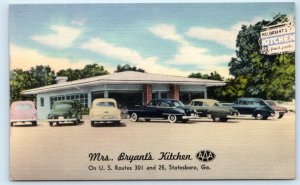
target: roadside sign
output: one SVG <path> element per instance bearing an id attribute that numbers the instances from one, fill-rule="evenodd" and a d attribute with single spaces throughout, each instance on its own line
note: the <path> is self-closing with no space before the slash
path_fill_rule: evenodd
<path id="1" fill-rule="evenodd" d="M 263 54 L 269 55 L 286 53 L 295 52 L 295 26 L 294 22 L 284 22 L 286 23 L 281 23 L 279 24 L 266 27 L 263 27 L 263 28 L 260 33 L 260 37 L 259 42 L 261 49 L 260 47 L 260 52 Z"/>

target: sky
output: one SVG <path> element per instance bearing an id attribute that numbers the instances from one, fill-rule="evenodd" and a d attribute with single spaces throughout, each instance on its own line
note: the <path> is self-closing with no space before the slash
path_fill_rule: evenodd
<path id="1" fill-rule="evenodd" d="M 228 68 L 228 64 L 236 51 L 235 43 L 236 37 L 242 25 L 250 25 L 262 20 L 270 20 L 279 13 L 294 17 L 294 3 L 219 3 L 207 4 L 203 3 L 193 4 L 99 4 L 33 5 L 11 5 L 9 10 L 10 54 L 10 68 L 27 70 L 37 65 L 48 65 L 56 72 L 66 68 L 81 69 L 86 65 L 96 63 L 103 66 L 111 73 L 115 71 L 118 64 L 130 64 L 146 70 L 146 72 L 181 76 L 186 76 L 194 72 L 207 73 L 216 71 L 226 78 L 230 77 Z"/>

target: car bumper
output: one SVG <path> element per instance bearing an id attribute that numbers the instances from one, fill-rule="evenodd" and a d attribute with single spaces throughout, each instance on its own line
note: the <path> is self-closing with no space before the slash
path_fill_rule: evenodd
<path id="1" fill-rule="evenodd" d="M 195 119 L 199 118 L 199 116 L 195 114 L 195 115 L 186 116 L 182 116 L 182 119 Z"/>
<path id="2" fill-rule="evenodd" d="M 121 121 L 121 119 L 101 119 L 97 118 L 99 119 L 95 118 L 91 118 L 91 121 L 100 122 L 112 122 Z"/>
<path id="3" fill-rule="evenodd" d="M 50 122 L 73 122 L 78 120 L 75 118 L 62 118 L 60 119 L 48 119 L 45 121 Z"/>
<path id="4" fill-rule="evenodd" d="M 38 120 L 35 119 L 12 119 L 14 120 L 10 120 L 10 122 L 33 122 Z"/>
<path id="5" fill-rule="evenodd" d="M 235 119 L 239 117 L 239 114 L 237 113 L 232 114 L 234 115 L 227 115 L 227 118 L 230 119 Z"/>

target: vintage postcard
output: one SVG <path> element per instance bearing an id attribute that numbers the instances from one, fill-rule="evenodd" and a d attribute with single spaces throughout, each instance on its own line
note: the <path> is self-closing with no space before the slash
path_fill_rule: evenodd
<path id="1" fill-rule="evenodd" d="M 10 69 L 10 161 L 10 179 L 15 181 L 20 180 L 134 180 L 193 179 L 295 179 L 295 173 L 295 34 L 295 3 L 273 2 L 271 3 L 212 3 L 120 4 L 11 4 L 9 10 L 9 24 L 10 41 L 9 45 Z"/>

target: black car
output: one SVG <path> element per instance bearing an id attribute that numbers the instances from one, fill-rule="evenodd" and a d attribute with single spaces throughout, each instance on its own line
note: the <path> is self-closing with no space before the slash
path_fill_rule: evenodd
<path id="1" fill-rule="evenodd" d="M 255 119 L 259 119 L 263 120 L 268 118 L 269 117 L 274 117 L 275 115 L 275 111 L 268 103 L 263 100 L 259 98 L 240 98 L 236 100 L 232 107 L 240 112 L 240 116 L 247 115 L 249 115 L 253 117 L 255 117 Z"/>
<path id="2" fill-rule="evenodd" d="M 135 122 L 139 120 L 139 118 L 144 118 L 146 122 L 152 119 L 167 119 L 170 123 L 174 123 L 178 121 L 185 122 L 192 118 L 197 118 L 196 114 L 195 114 L 194 110 L 186 106 L 180 101 L 172 99 L 153 99 L 145 106 L 136 106 L 133 108 L 128 110 L 128 114 L 130 115 L 131 119 L 131 120 Z"/>

